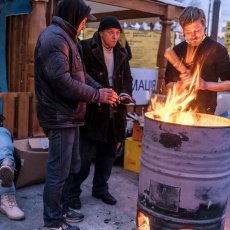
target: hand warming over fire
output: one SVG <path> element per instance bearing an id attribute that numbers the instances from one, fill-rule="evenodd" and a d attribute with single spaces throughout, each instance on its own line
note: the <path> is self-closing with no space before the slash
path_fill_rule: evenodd
<path id="1" fill-rule="evenodd" d="M 202 90 L 206 90 L 207 88 L 207 82 L 201 78 L 199 78 L 199 89 Z"/>
<path id="2" fill-rule="evenodd" d="M 181 74 L 180 75 L 180 81 L 177 81 L 176 83 L 176 87 L 179 89 L 177 90 L 182 90 L 182 91 L 188 88 L 189 88 L 190 84 L 191 86 L 192 77 L 189 71 L 185 72 Z"/>
<path id="3" fill-rule="evenodd" d="M 117 102 L 119 98 L 116 92 L 110 88 L 101 88 L 100 90 L 99 88 L 100 97 L 99 102 L 108 104 L 112 105 Z"/>
<path id="4" fill-rule="evenodd" d="M 229 80 L 218 82 L 208 82 L 202 79 L 200 79 L 199 85 L 199 89 L 202 90 L 208 90 L 218 92 L 230 91 L 230 82 Z"/>
<path id="5" fill-rule="evenodd" d="M 134 98 L 129 95 L 125 93 L 121 93 L 119 96 L 119 99 L 120 103 L 125 104 L 134 103 L 135 105 L 136 102 Z"/>
<path id="6" fill-rule="evenodd" d="M 186 72 L 180 74 L 180 76 L 179 76 L 181 80 L 184 84 L 190 84 L 191 82 L 192 77 L 190 71 L 186 71 Z"/>
<path id="7" fill-rule="evenodd" d="M 178 82 L 180 89 L 183 89 L 181 90 L 188 88 L 190 86 L 195 87 L 200 90 L 207 90 L 207 89 L 209 82 L 204 81 L 200 76 L 198 80 L 198 84 L 197 85 L 197 81 L 194 81 L 191 75 L 187 73 L 183 74 L 180 74 L 180 79 L 182 80 Z"/>

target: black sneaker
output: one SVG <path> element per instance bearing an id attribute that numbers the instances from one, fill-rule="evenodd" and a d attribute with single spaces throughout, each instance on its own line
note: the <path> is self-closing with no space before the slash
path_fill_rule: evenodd
<path id="1" fill-rule="evenodd" d="M 81 213 L 70 209 L 70 211 L 69 209 L 65 215 L 64 213 L 64 217 L 66 221 L 72 223 L 76 223 L 80 222 L 84 220 L 84 215 Z"/>
<path id="2" fill-rule="evenodd" d="M 76 197 L 72 199 L 71 200 L 69 207 L 70 209 L 77 210 L 81 209 L 81 201 L 79 197 Z"/>
<path id="3" fill-rule="evenodd" d="M 114 205 L 118 202 L 117 201 L 109 192 L 107 193 L 102 195 L 98 195 L 92 194 L 92 196 L 98 199 L 101 199 L 104 203 L 112 205 Z"/>
<path id="4" fill-rule="evenodd" d="M 80 230 L 80 228 L 76 226 L 73 226 L 67 223 L 63 223 L 60 227 L 45 227 L 42 229 L 47 230 Z"/>

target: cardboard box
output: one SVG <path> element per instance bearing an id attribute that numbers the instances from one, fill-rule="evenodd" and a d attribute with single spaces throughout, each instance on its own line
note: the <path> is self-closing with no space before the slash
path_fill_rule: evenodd
<path id="1" fill-rule="evenodd" d="M 25 186 L 43 182 L 45 180 L 46 174 L 46 166 L 48 154 L 48 149 L 43 149 L 43 151 L 41 151 L 42 147 L 36 146 L 41 150 L 37 151 L 32 150 L 29 143 L 29 139 L 24 139 L 22 140 L 15 140 L 14 143 L 15 150 L 21 159 L 21 162 L 22 166 L 20 171 L 19 174 L 16 186 L 16 188 L 24 187 Z M 39 143 L 39 139 L 41 138 L 36 138 L 37 140 L 30 141 L 30 143 L 34 142 Z"/>
<path id="2" fill-rule="evenodd" d="M 140 162 L 142 146 L 142 142 L 140 141 L 133 140 L 133 138 L 131 137 L 127 138 L 126 138 L 125 142 L 124 159 L 124 168 L 130 171 L 138 173 L 140 172 Z"/>
<path id="3" fill-rule="evenodd" d="M 28 140 L 30 149 L 33 151 L 39 151 L 43 152 L 44 151 L 48 151 L 49 143 L 49 142 L 48 138 L 29 138 Z"/>
<path id="4" fill-rule="evenodd" d="M 139 122 L 135 121 L 133 125 L 133 127 L 132 136 L 133 140 L 140 141 L 142 140 L 143 132 L 143 127 L 140 126 Z"/>

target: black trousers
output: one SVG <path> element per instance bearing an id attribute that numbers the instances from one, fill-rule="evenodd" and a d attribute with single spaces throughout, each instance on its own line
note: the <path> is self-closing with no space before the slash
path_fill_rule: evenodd
<path id="1" fill-rule="evenodd" d="M 83 137 L 80 137 L 80 144 L 81 166 L 80 171 L 76 174 L 72 174 L 72 181 L 69 193 L 70 200 L 76 197 L 79 197 L 82 191 L 80 187 L 83 182 L 88 176 L 90 172 L 90 168 L 93 158 L 94 160 L 94 166 L 95 168 L 93 180 L 92 194 L 97 195 L 101 195 L 107 193 L 109 190 L 108 185 L 108 181 L 110 177 L 112 169 L 113 164 L 116 156 L 116 146 L 113 133 L 112 126 L 112 121 L 107 135 L 107 142 L 96 141 L 87 139 Z"/>

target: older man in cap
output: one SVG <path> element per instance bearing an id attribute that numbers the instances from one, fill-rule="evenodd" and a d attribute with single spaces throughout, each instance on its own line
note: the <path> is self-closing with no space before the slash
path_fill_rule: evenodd
<path id="1" fill-rule="evenodd" d="M 132 96 L 132 78 L 130 70 L 128 53 L 118 42 L 122 29 L 120 24 L 116 17 L 112 16 L 107 16 L 101 19 L 99 27 L 92 38 L 82 41 L 83 57 L 87 73 L 91 75 L 94 79 L 104 87 L 113 89 L 119 96 L 119 102 L 117 106 L 113 106 L 102 104 L 91 104 L 87 106 L 86 117 L 86 125 L 81 128 L 80 150 L 82 162 L 80 172 L 73 175 L 73 182 L 70 191 L 70 208 L 75 210 L 81 208 L 81 202 L 79 198 L 81 191 L 80 187 L 82 183 L 89 175 L 91 162 L 94 157 L 95 168 L 92 191 L 92 196 L 110 205 L 115 205 L 117 201 L 110 193 L 108 183 L 110 176 L 117 149 L 121 143 L 125 140 L 126 117 L 126 104 L 135 102 Z"/>

